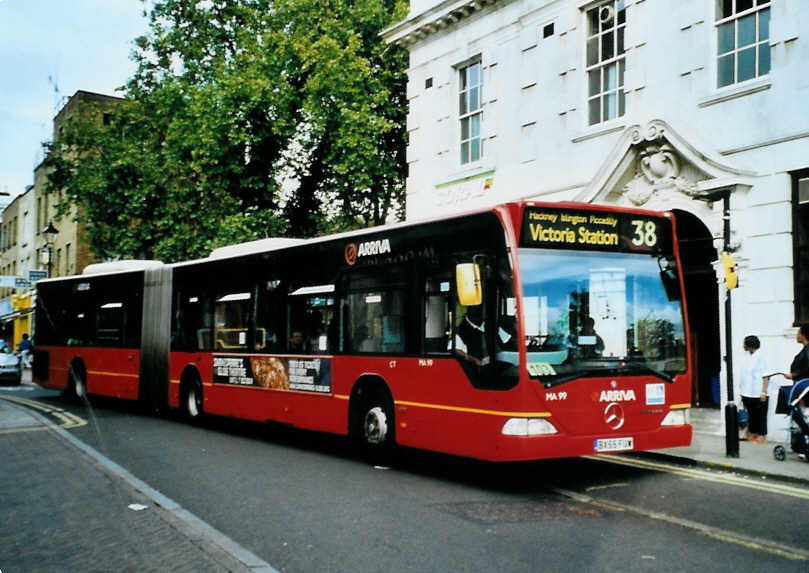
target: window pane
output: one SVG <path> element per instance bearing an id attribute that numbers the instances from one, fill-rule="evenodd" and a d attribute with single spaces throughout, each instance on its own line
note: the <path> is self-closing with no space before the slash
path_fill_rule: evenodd
<path id="1" fill-rule="evenodd" d="M 469 86 L 475 86 L 479 85 L 480 81 L 480 64 L 475 64 L 469 67 Z"/>
<path id="2" fill-rule="evenodd" d="M 718 54 L 722 54 L 733 50 L 734 46 L 734 22 L 732 21 L 718 27 Z"/>
<path id="3" fill-rule="evenodd" d="M 620 117 L 625 114 L 625 95 L 623 90 L 618 90 L 618 116 Z"/>
<path id="4" fill-rule="evenodd" d="M 460 160 L 462 165 L 469 162 L 469 143 L 464 141 L 461 145 Z"/>
<path id="5" fill-rule="evenodd" d="M 736 12 L 737 14 L 745 11 L 753 7 L 753 0 L 736 0 Z"/>
<path id="6" fill-rule="evenodd" d="M 599 68 L 588 72 L 588 83 L 589 87 L 588 94 L 590 96 L 598 95 L 601 91 L 601 69 Z"/>
<path id="7" fill-rule="evenodd" d="M 622 60 L 618 62 L 618 84 L 619 88 L 624 86 L 624 82 L 625 62 Z"/>
<path id="8" fill-rule="evenodd" d="M 459 95 L 459 111 L 460 115 L 464 115 L 468 113 L 467 100 L 467 92 L 461 92 Z"/>
<path id="9" fill-rule="evenodd" d="M 588 40 L 587 45 L 587 66 L 591 66 L 598 63 L 599 59 L 598 54 L 598 37 Z"/>
<path id="10" fill-rule="evenodd" d="M 805 204 L 809 204 L 809 178 L 804 179 L 799 179 L 798 201 L 801 205 Z"/>
<path id="11" fill-rule="evenodd" d="M 605 121 L 616 117 L 616 110 L 617 98 L 614 92 L 607 95 L 603 97 L 603 117 Z"/>
<path id="12" fill-rule="evenodd" d="M 739 83 L 752 78 L 756 76 L 755 55 L 756 51 L 754 47 L 739 52 L 738 57 L 738 71 L 737 73 Z"/>
<path id="13" fill-rule="evenodd" d="M 718 86 L 721 87 L 734 83 L 734 57 L 732 53 L 730 55 L 719 58 L 718 61 L 717 71 L 718 75 Z"/>
<path id="14" fill-rule="evenodd" d="M 617 68 L 616 64 L 612 64 L 604 67 L 605 75 L 604 81 L 605 85 L 604 91 L 614 91 L 617 86 Z"/>
<path id="15" fill-rule="evenodd" d="M 480 139 L 473 139 L 471 142 L 471 161 L 476 161 L 480 159 Z"/>
<path id="16" fill-rule="evenodd" d="M 720 20 L 730 16 L 733 14 L 733 5 L 732 0 L 716 0 L 716 20 Z"/>
<path id="17" fill-rule="evenodd" d="M 756 14 L 751 14 L 739 20 L 738 35 L 738 47 L 743 47 L 751 44 L 755 42 L 756 35 L 755 30 Z"/>
<path id="18" fill-rule="evenodd" d="M 768 43 L 765 43 L 758 46 L 759 56 L 758 75 L 765 75 L 769 73 L 771 64 L 770 57 L 770 47 Z"/>
<path id="19" fill-rule="evenodd" d="M 471 130 L 470 134 L 471 138 L 479 138 L 480 134 L 480 120 L 481 116 L 479 114 L 471 117 Z"/>
<path id="20" fill-rule="evenodd" d="M 769 27 L 770 13 L 769 9 L 759 11 L 759 26 L 758 37 L 759 41 L 769 39 Z"/>
<path id="21" fill-rule="evenodd" d="M 467 70 L 468 69 L 464 68 L 459 71 L 460 87 L 460 91 L 466 90 L 467 86 Z"/>
<path id="22" fill-rule="evenodd" d="M 469 138 L 469 118 L 465 118 L 461 120 L 461 139 L 464 140 L 468 140 Z"/>
<path id="23" fill-rule="evenodd" d="M 618 24 L 624 24 L 626 20 L 625 4 L 625 0 L 619 0 L 618 5 L 618 10 L 617 14 L 618 18 Z"/>
<path id="24" fill-rule="evenodd" d="M 593 125 L 600 122 L 600 98 L 596 97 L 596 98 L 589 100 L 589 125 Z"/>
<path id="25" fill-rule="evenodd" d="M 588 11 L 588 36 L 592 36 L 598 33 L 599 29 L 598 8 Z"/>
<path id="26" fill-rule="evenodd" d="M 603 61 L 614 57 L 614 32 L 608 32 L 603 35 L 601 44 L 602 50 L 601 57 L 601 61 Z"/>
<path id="27" fill-rule="evenodd" d="M 475 87 L 469 90 L 469 111 L 471 112 L 476 110 L 480 108 L 479 93 L 479 87 Z"/>
<path id="28" fill-rule="evenodd" d="M 602 5 L 599 9 L 599 19 L 601 22 L 601 30 L 603 31 L 611 28 L 615 26 L 615 16 L 612 3 Z"/>
<path id="29" fill-rule="evenodd" d="M 625 50 L 624 45 L 624 36 L 625 28 L 620 28 L 617 32 L 617 38 L 618 42 L 617 47 L 617 54 L 619 55 L 623 54 Z"/>

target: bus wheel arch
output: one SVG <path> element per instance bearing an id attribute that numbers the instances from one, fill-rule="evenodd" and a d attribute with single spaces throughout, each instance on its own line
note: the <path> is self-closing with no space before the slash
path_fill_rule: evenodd
<path id="1" fill-rule="evenodd" d="M 375 460 L 388 459 L 395 445 L 395 419 L 393 398 L 390 390 L 384 380 L 376 376 L 363 376 L 356 381 L 352 390 L 349 401 L 349 436 L 359 441 L 363 448 L 364 452 Z"/>
<path id="2" fill-rule="evenodd" d="M 203 389 L 200 376 L 198 371 L 194 366 L 189 366 L 184 370 L 180 380 L 179 401 L 179 406 L 182 416 L 187 420 L 192 422 L 197 421 L 203 416 Z"/>
<path id="3" fill-rule="evenodd" d="M 76 357 L 71 362 L 68 371 L 68 377 L 67 386 L 64 394 L 70 398 L 77 401 L 82 402 L 87 400 L 87 373 L 85 365 L 81 358 Z"/>

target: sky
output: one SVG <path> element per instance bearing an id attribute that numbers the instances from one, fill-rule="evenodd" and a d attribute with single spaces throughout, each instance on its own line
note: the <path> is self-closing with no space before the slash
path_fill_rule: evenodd
<path id="1" fill-rule="evenodd" d="M 43 158 L 41 143 L 52 138 L 52 120 L 65 101 L 78 90 L 122 96 L 117 90 L 134 74 L 135 66 L 130 57 L 134 38 L 147 32 L 147 20 L 142 16 L 143 6 L 142 0 L 0 0 L 0 191 L 15 196 L 33 183 L 33 169 Z"/>

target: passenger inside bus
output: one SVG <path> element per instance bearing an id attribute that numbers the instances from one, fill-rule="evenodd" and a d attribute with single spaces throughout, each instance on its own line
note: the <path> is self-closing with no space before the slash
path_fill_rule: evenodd
<path id="1" fill-rule="evenodd" d="M 289 351 L 293 353 L 304 353 L 304 346 L 303 342 L 304 340 L 302 332 L 300 330 L 296 330 L 291 333 L 289 344 Z"/>
<path id="2" fill-rule="evenodd" d="M 600 357 L 603 353 L 605 347 L 604 342 L 600 335 L 595 331 L 595 321 L 592 317 L 588 316 L 584 318 L 581 330 L 578 339 L 578 344 L 583 350 L 584 357 Z"/>

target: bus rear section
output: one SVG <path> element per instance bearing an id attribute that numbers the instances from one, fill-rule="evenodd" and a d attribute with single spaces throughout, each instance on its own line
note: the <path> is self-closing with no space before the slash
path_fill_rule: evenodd
<path id="1" fill-rule="evenodd" d="M 82 275 L 37 282 L 37 305 L 35 329 L 36 343 L 33 372 L 34 380 L 44 387 L 60 390 L 80 398 L 90 394 L 132 400 L 144 400 L 156 407 L 166 403 L 165 392 L 143 385 L 140 380 L 149 380 L 160 385 L 160 362 L 166 363 L 168 358 L 168 327 L 159 325 L 168 322 L 167 292 L 170 287 L 170 276 L 161 264 L 147 261 L 134 261 L 90 266 Z"/>

